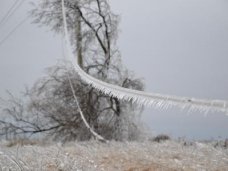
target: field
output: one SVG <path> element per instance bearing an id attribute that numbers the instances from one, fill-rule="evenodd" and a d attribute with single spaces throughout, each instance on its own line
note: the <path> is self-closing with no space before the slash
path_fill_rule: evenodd
<path id="1" fill-rule="evenodd" d="M 72 170 L 77 171 L 177 171 L 181 170 L 186 171 L 224 171 L 228 170 L 228 150 L 224 143 L 222 144 L 195 142 L 187 143 L 183 141 L 178 141 L 168 140 L 170 141 L 158 142 L 151 141 L 141 142 L 109 142 L 107 144 L 95 141 L 83 142 L 73 142 L 64 144 L 58 143 L 40 143 L 36 141 L 32 142 L 2 142 L 0 146 L 0 170 L 5 171 L 21 170 L 28 171 L 26 170 L 43 171 L 68 171 Z"/>

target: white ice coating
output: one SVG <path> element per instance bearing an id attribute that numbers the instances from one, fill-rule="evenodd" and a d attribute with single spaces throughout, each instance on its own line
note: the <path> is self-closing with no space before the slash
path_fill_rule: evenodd
<path id="1" fill-rule="evenodd" d="M 67 75 L 68 77 L 69 82 L 72 92 L 75 102 L 78 108 L 78 110 L 80 114 L 80 116 L 85 125 L 94 137 L 95 137 L 99 140 L 104 142 L 108 142 L 103 137 L 93 130 L 87 121 L 83 113 L 79 104 L 78 99 L 76 95 L 75 90 L 74 90 L 72 82 L 69 76 L 70 75 Z M 62 2 L 62 9 L 63 19 L 64 27 L 65 37 L 66 49 L 66 53 L 64 50 L 64 53 L 65 57 L 69 56 L 73 56 L 72 53 L 71 51 L 70 53 L 70 48 L 69 48 L 70 46 L 69 39 L 67 39 L 68 37 L 68 32 L 66 28 L 66 18 L 65 11 L 64 0 L 60 1 Z"/>
<path id="2" fill-rule="evenodd" d="M 166 95 L 155 93 L 149 93 L 142 91 L 134 90 L 125 88 L 115 85 L 104 82 L 93 77 L 89 75 L 81 69 L 79 65 L 75 61 L 76 61 L 74 57 L 72 48 L 69 39 L 69 34 L 67 29 L 66 16 L 64 5 L 64 0 L 62 0 L 63 10 L 63 14 L 62 12 L 64 23 L 65 45 L 67 49 L 67 57 L 73 65 L 75 70 L 83 80 L 93 87 L 105 94 L 116 97 L 120 100 L 130 101 L 137 104 L 142 105 L 151 106 L 157 108 L 166 109 L 174 106 L 191 111 L 199 111 L 204 113 L 213 112 L 223 112 L 228 113 L 228 101 L 220 100 L 197 99 L 197 98 L 182 97 L 170 95 Z"/>

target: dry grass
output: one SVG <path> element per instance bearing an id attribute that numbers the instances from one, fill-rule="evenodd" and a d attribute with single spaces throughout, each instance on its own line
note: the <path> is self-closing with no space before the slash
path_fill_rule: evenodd
<path id="1" fill-rule="evenodd" d="M 211 144 L 195 143 L 188 145 L 179 142 L 167 141 L 161 143 L 153 142 L 128 142 L 124 143 L 116 142 L 111 142 L 107 144 L 92 141 L 90 142 L 82 142 L 68 143 L 63 145 L 54 143 L 47 145 L 38 143 L 32 144 L 28 143 L 24 144 L 20 143 L 15 143 L 13 147 L 3 143 L 0 147 L 0 170 L 6 171 L 11 170 L 11 171 L 15 170 L 54 171 L 68 171 L 72 170 L 77 171 L 177 171 L 181 170 L 186 171 L 204 170 L 213 171 L 218 170 L 225 171 L 228 167 L 228 150 L 221 147 L 215 147 Z"/>

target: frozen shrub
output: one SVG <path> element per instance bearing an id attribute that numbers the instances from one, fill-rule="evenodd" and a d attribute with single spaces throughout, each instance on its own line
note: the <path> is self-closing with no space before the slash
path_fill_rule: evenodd
<path id="1" fill-rule="evenodd" d="M 158 135 L 152 139 L 154 140 L 152 141 L 159 142 L 170 140 L 170 137 L 168 135 L 162 134 L 160 135 Z"/>
<path id="2" fill-rule="evenodd" d="M 142 130 L 138 124 L 140 109 L 137 105 L 133 105 L 128 102 L 120 101 L 118 99 L 102 94 L 84 83 L 74 71 L 71 67 L 66 68 L 66 67 L 60 65 L 50 68 L 46 76 L 37 81 L 31 89 L 27 90 L 26 95 L 24 99 L 16 99 L 12 95 L 7 106 L 3 109 L 0 122 L 0 135 L 4 136 L 7 139 L 13 139 L 38 134 L 46 136 L 58 141 L 69 141 L 78 140 L 82 141 L 91 139 L 93 137 L 82 120 L 77 107 L 69 84 L 68 75 L 70 76 L 77 97 L 84 115 L 90 126 L 98 133 L 108 140 L 134 140 L 138 138 Z M 130 76 L 126 75 L 124 77 L 128 80 L 121 84 L 124 86 L 138 89 L 142 88 L 142 84 L 139 80 L 130 78 Z"/>

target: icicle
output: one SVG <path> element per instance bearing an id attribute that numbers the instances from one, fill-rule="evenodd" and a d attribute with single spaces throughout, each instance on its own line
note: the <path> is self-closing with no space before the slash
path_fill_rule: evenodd
<path id="1" fill-rule="evenodd" d="M 69 36 L 67 28 L 67 24 L 66 21 L 64 23 L 64 28 L 66 44 L 68 51 L 69 59 L 72 63 L 74 67 L 74 68 L 81 78 L 82 79 L 90 85 L 103 93 L 117 98 L 121 100 L 124 100 L 133 102 L 143 105 L 153 106 L 153 107 L 166 109 L 171 107 L 174 106 L 178 107 L 182 109 L 187 109 L 190 111 L 194 111 L 196 110 L 202 112 L 207 113 L 210 111 L 217 111 L 224 112 L 228 113 L 228 101 L 217 100 L 213 100 L 199 99 L 183 97 L 179 97 L 168 95 L 164 95 L 152 93 L 148 93 L 141 91 L 134 90 L 121 87 L 104 82 L 93 77 L 84 72 L 75 61 L 72 49 L 70 45 Z M 63 11 L 63 16 L 64 20 L 66 20 L 66 16 L 64 9 Z M 63 4 L 63 9 L 64 7 L 64 1 L 62 0 Z"/>

